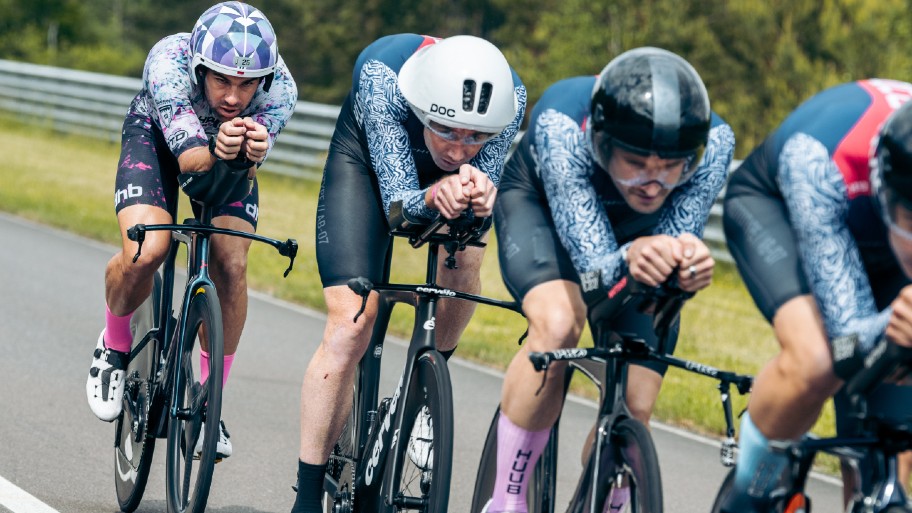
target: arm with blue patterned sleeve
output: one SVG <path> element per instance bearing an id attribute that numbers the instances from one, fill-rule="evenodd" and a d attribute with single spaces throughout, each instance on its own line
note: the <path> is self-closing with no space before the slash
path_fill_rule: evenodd
<path id="1" fill-rule="evenodd" d="M 535 121 L 535 157 L 538 163 L 556 231 L 578 274 L 601 271 L 603 282 L 612 283 L 620 279 L 627 270 L 614 233 L 597 193 L 590 180 L 594 165 L 583 130 L 572 118 L 554 109 L 547 109 Z"/>
<path id="2" fill-rule="evenodd" d="M 859 250 L 845 220 L 848 212 L 848 200 L 844 179 L 825 146 L 813 137 L 800 133 L 791 137 L 784 146 L 779 158 L 779 186 L 788 209 L 792 227 L 797 237 L 798 249 L 808 281 L 821 313 L 829 339 L 856 333 L 863 348 L 870 349 L 884 331 L 890 315 L 890 308 L 878 313 L 869 281 L 862 262 Z"/>

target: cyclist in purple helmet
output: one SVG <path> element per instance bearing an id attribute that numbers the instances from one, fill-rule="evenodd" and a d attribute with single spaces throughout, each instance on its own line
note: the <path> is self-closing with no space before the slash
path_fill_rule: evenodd
<path id="1" fill-rule="evenodd" d="M 87 399 L 92 410 L 100 419 L 111 422 L 120 415 L 125 373 L 132 342 L 130 316 L 150 294 L 154 272 L 166 257 L 170 236 L 168 232 L 148 232 L 140 259 L 133 263 L 137 244 L 127 238 L 126 229 L 136 224 L 172 223 L 180 185 L 194 200 L 212 202 L 212 189 L 206 182 L 225 168 L 247 170 L 248 184 L 243 181 L 227 201 L 215 206 L 214 226 L 254 233 L 258 214 L 258 188 L 255 175 L 294 110 L 298 88 L 279 54 L 274 30 L 262 11 L 242 2 L 233 1 L 216 4 L 204 12 L 190 32 L 163 37 L 152 49 L 145 62 L 142 89 L 132 102 L 123 125 L 121 154 L 116 177 L 114 204 L 122 236 L 122 250 L 109 261 L 105 274 L 106 296 L 105 326 L 98 337 L 86 385 Z M 211 274 L 218 288 L 224 321 L 225 360 L 223 381 L 227 379 L 246 318 L 247 304 L 246 265 L 250 241 L 243 238 L 213 236 Z M 231 456 L 231 445 L 223 426 L 217 450 L 221 457 Z M 202 381 L 209 364 L 203 363 Z"/>

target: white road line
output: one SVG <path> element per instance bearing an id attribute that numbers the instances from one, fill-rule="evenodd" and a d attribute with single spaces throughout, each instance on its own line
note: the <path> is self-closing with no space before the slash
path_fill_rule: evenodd
<path id="1" fill-rule="evenodd" d="M 0 476 L 0 505 L 8 509 L 13 513 L 59 513 L 58 511 L 45 504 L 25 491 L 19 488 L 7 480 Z"/>

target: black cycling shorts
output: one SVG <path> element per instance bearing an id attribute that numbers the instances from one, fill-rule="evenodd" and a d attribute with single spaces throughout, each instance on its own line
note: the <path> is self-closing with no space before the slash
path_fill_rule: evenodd
<path id="1" fill-rule="evenodd" d="M 138 204 L 157 206 L 169 212 L 173 217 L 176 213 L 179 190 L 177 179 L 179 168 L 177 159 L 171 152 L 165 141 L 162 131 L 154 124 L 149 116 L 130 114 L 126 117 L 123 125 L 121 154 L 117 172 L 115 190 L 115 211 L 119 213 L 125 207 Z M 242 201 L 220 206 L 216 210 L 214 216 L 231 216 L 247 221 L 256 229 L 258 216 L 258 185 L 256 179 L 250 195 Z M 199 204 L 191 202 L 194 212 L 199 214 Z"/>
<path id="2" fill-rule="evenodd" d="M 336 124 L 324 170 L 318 202 L 316 222 L 316 257 L 323 287 L 345 285 L 350 278 L 365 277 L 375 283 L 386 282 L 388 278 L 392 247 L 392 238 L 386 214 L 383 208 L 377 176 L 373 168 L 366 142 L 354 116 L 350 94 L 344 102 Z M 421 170 L 418 174 L 420 186 L 426 187 L 444 175 L 442 171 Z"/>
<path id="3" fill-rule="evenodd" d="M 559 239 L 547 204 L 542 193 L 531 187 L 513 187 L 499 191 L 494 210 L 494 222 L 499 250 L 499 261 L 504 282 L 511 295 L 520 302 L 533 287 L 549 281 L 564 280 L 579 284 L 580 280 L 569 256 Z M 616 332 L 634 333 L 641 337 L 654 349 L 659 350 L 659 342 L 653 328 L 653 316 L 639 312 L 633 306 L 623 311 L 611 328 Z M 679 321 L 675 321 L 668 333 L 664 348 L 669 354 L 673 352 L 678 338 Z M 664 376 L 668 366 L 660 362 L 637 363 Z"/>

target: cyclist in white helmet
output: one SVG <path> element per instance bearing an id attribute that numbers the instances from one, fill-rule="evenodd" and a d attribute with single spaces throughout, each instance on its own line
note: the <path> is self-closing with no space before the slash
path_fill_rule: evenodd
<path id="1" fill-rule="evenodd" d="M 377 312 L 377 295 L 371 295 L 364 314 L 353 322 L 362 300 L 345 285 L 349 279 L 362 276 L 379 283 L 388 275 L 391 241 L 387 216 L 392 202 L 401 201 L 407 218 L 428 221 L 439 213 L 453 219 L 470 206 L 478 216 L 490 216 L 506 155 L 524 117 L 526 90 L 499 50 L 493 44 L 471 35 L 437 39 L 408 33 L 383 37 L 367 47 L 355 62 L 352 90 L 343 104 L 326 161 L 317 212 L 316 251 L 328 314 L 324 336 L 307 369 L 302 385 L 301 428 L 297 496 L 292 512 L 319 512 L 326 463 L 352 405 L 344 399 L 350 392 L 356 366 L 365 351 Z M 443 301 L 438 308 L 437 341 L 440 352 L 449 357 L 473 312 L 472 303 Z M 438 268 L 441 286 L 476 293 L 480 290 L 479 270 L 484 249 L 471 247 L 461 255 L 459 269 Z"/>
<path id="2" fill-rule="evenodd" d="M 278 53 L 275 32 L 263 12 L 247 4 L 235 1 L 219 3 L 205 11 L 190 32 L 163 37 L 150 51 L 143 72 L 143 87 L 131 104 L 124 123 L 114 199 L 123 247 L 107 264 L 105 276 L 106 292 L 105 327 L 98 337 L 86 385 L 87 399 L 92 410 L 100 419 L 111 422 L 121 414 L 124 379 L 132 342 L 130 317 L 151 292 L 154 273 L 166 257 L 170 239 L 169 232 L 147 232 L 141 257 L 133 263 L 138 245 L 127 238 L 126 229 L 136 224 L 172 223 L 181 185 L 192 198 L 209 202 L 218 201 L 213 225 L 254 233 L 257 224 L 258 192 L 255 173 L 293 112 L 297 97 L 296 85 Z M 211 275 L 218 288 L 224 320 L 224 380 L 227 380 L 245 321 L 247 307 L 246 270 L 248 239 L 213 236 Z M 226 168 L 240 172 L 241 179 L 224 202 L 215 200 L 209 182 Z M 224 428 L 216 449 L 221 457 L 231 456 L 232 448 Z M 208 364 L 203 364 L 201 378 L 205 381 Z"/>

